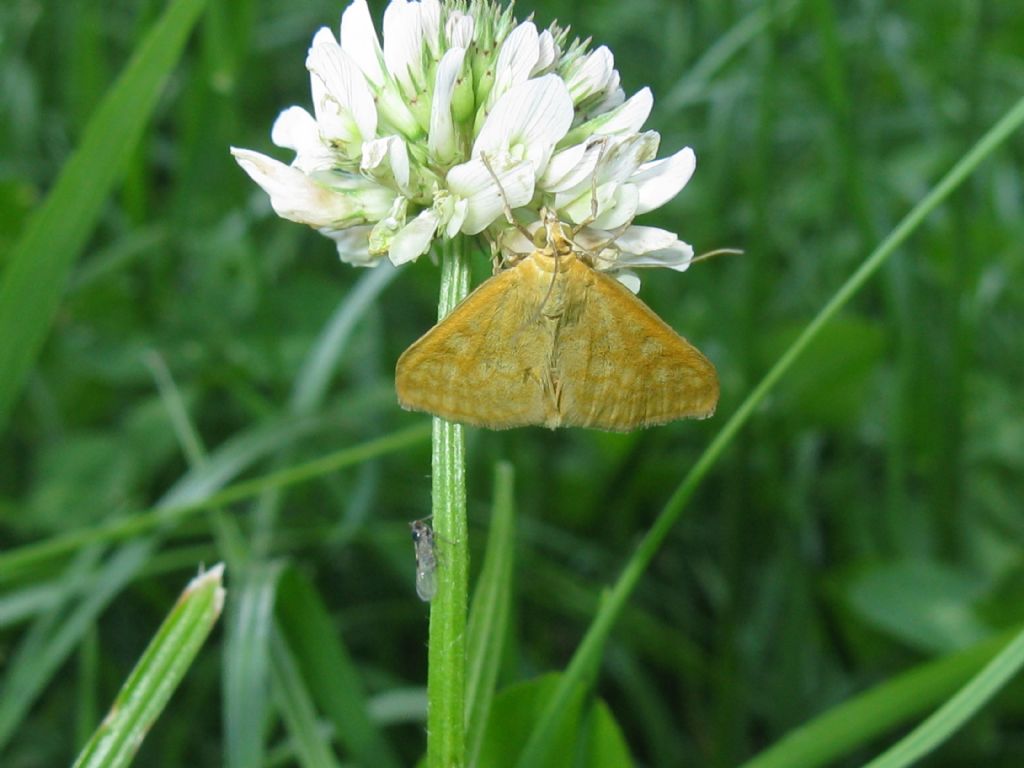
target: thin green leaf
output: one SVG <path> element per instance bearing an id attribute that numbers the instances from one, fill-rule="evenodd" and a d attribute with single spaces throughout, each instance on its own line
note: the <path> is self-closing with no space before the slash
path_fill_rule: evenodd
<path id="1" fill-rule="evenodd" d="M 981 670 L 954 696 L 919 726 L 880 756 L 868 764 L 867 768 L 902 768 L 915 762 L 929 753 L 955 733 L 997 693 L 1011 681 L 1024 665 L 1024 629 L 1012 641 Z"/>
<path id="2" fill-rule="evenodd" d="M 809 768 L 826 765 L 862 746 L 947 698 L 1008 646 L 1008 635 L 1002 635 L 971 648 L 922 665 L 888 681 L 845 702 L 801 726 L 744 764 L 741 768 L 787 768 L 794 766 Z"/>
<path id="3" fill-rule="evenodd" d="M 369 704 L 364 692 L 362 678 L 357 666 L 339 637 L 338 630 L 312 584 L 295 569 L 289 569 L 282 576 L 276 610 L 278 627 L 292 652 L 306 685 L 323 713 L 332 720 L 337 738 L 351 753 L 358 765 L 391 768 L 401 764 L 393 750 L 369 715 Z"/>
<path id="4" fill-rule="evenodd" d="M 295 659 L 279 632 L 274 631 L 271 640 L 271 657 L 275 697 L 278 701 L 278 708 L 286 725 L 300 765 L 309 768 L 336 768 L 339 764 L 319 727 L 314 706 Z"/>
<path id="5" fill-rule="evenodd" d="M 289 405 L 291 412 L 299 414 L 308 414 L 321 402 L 356 324 L 382 292 L 395 278 L 399 272 L 389 262 L 384 261 L 361 278 L 340 303 L 306 358 L 302 368 L 296 378 Z"/>
<path id="6" fill-rule="evenodd" d="M 259 562 L 245 566 L 237 581 L 229 607 L 224 658 L 224 710 L 225 750 L 228 768 L 241 768 L 262 764 L 264 757 L 264 741 L 267 711 L 273 609 L 280 570 L 280 564 Z"/>
<path id="7" fill-rule="evenodd" d="M 126 682 L 101 726 L 94 734 L 75 762 L 75 768 L 116 768 L 129 764 L 149 730 L 179 684 L 221 613 L 225 594 L 222 584 L 223 566 L 218 565 L 193 580 L 160 628 Z"/>
<path id="8" fill-rule="evenodd" d="M 229 471 L 239 471 L 241 464 L 229 462 L 223 467 L 215 455 L 201 471 L 189 474 L 167 497 L 180 500 L 98 526 L 51 538 L 0 554 L 0 581 L 13 579 L 20 573 L 51 558 L 65 554 L 93 542 L 119 540 L 181 521 L 202 511 L 254 497 L 269 488 L 298 484 L 415 444 L 426 440 L 429 432 L 424 423 L 290 467 L 229 486 L 219 491 L 210 491 L 216 482 L 226 479 Z M 259 455 L 254 453 L 247 456 L 253 461 Z M 268 449 L 280 446 L 268 445 L 261 448 Z"/>
<path id="9" fill-rule="evenodd" d="M 538 720 L 558 688 L 563 675 L 552 673 L 535 679 L 513 685 L 499 693 L 495 698 L 482 746 L 479 765 L 491 768 L 509 768 L 522 759 L 522 749 L 527 737 L 537 726 Z M 566 704 L 557 723 L 545 734 L 550 740 L 550 749 L 542 761 L 530 764 L 532 768 L 563 768 L 568 762 L 566 756 L 574 753 L 579 737 L 585 691 L 582 686 L 575 686 L 566 700 Z"/>
<path id="10" fill-rule="evenodd" d="M 494 505 L 486 553 L 471 605 L 468 624 L 466 688 L 467 736 L 467 763 L 473 766 L 477 763 L 494 695 L 501 660 L 504 650 L 511 604 L 515 543 L 514 469 L 509 462 L 501 462 L 495 468 Z"/>
<path id="11" fill-rule="evenodd" d="M 4 679 L 0 688 L 0 751 L 6 745 L 45 686 L 92 626 L 102 611 L 145 564 L 153 552 L 148 541 L 144 540 L 126 546 L 94 571 L 76 562 L 67 571 L 68 576 L 76 576 L 81 586 L 81 599 L 65 614 L 64 606 L 60 605 L 38 619 L 13 656 L 12 663 L 6 666 Z M 85 552 L 85 559 L 92 559 L 92 552 Z M 77 590 L 69 590 L 68 595 L 76 594 Z"/>
<path id="12" fill-rule="evenodd" d="M 131 59 L 86 126 L 80 146 L 69 159 L 43 206 L 34 215 L 14 247 L 0 285 L 0 371 L 0 428 L 4 424 L 48 332 L 73 263 L 96 222 L 105 201 L 140 138 L 206 0 L 174 0 L 138 47 Z"/>

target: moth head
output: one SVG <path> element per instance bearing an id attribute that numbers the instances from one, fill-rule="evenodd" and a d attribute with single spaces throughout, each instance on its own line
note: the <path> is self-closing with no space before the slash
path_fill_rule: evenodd
<path id="1" fill-rule="evenodd" d="M 536 229 L 533 234 L 534 245 L 539 249 L 546 247 L 551 251 L 551 255 L 565 255 L 572 250 L 571 242 L 566 235 L 562 224 L 556 212 L 549 208 L 542 208 L 541 213 L 541 226 Z"/>

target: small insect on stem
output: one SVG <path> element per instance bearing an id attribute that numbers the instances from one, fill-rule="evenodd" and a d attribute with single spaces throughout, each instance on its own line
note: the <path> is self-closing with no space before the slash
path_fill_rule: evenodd
<path id="1" fill-rule="evenodd" d="M 416 572 L 416 589 L 418 597 L 428 603 L 436 595 L 437 586 L 436 570 L 438 565 L 434 532 L 427 519 L 415 520 L 409 524 L 413 541 L 417 567 Z"/>

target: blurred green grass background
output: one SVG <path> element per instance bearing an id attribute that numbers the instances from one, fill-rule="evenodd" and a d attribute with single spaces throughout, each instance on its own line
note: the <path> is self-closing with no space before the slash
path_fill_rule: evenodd
<path id="1" fill-rule="evenodd" d="M 1017 136 L 938 211 L 796 365 L 702 487 L 612 635 L 599 684 L 639 764 L 735 766 L 815 715 L 923 661 L 965 648 L 1024 621 L 1024 407 L 1024 202 L 1021 136 Z M 689 144 L 698 152 L 698 173 L 677 199 L 642 222 L 671 229 L 701 251 L 736 246 L 746 253 L 701 263 L 684 274 L 647 272 L 640 296 L 714 360 L 723 382 L 718 417 L 627 435 L 533 429 L 469 433 L 469 503 L 474 552 L 481 552 L 489 525 L 493 465 L 504 458 L 515 465 L 519 532 L 513 617 L 500 685 L 564 666 L 602 593 L 689 465 L 754 383 L 868 252 L 1024 89 L 1024 15 L 1015 3 L 743 2 L 649 0 L 519 3 L 516 16 L 560 21 L 612 48 L 627 93 L 651 85 L 663 155 Z M 395 359 L 434 321 L 438 270 L 425 258 L 387 280 L 339 263 L 329 240 L 279 218 L 226 152 L 231 143 L 291 159 L 269 143 L 270 126 L 281 108 L 310 103 L 305 49 L 318 26 L 337 26 L 343 3 L 210 2 L 74 269 L 43 349 L 0 437 L 0 547 L 7 552 L 152 507 L 209 455 L 255 474 L 317 457 L 427 421 L 397 408 L 391 387 Z M 421 754 L 426 608 L 415 597 L 407 521 L 430 514 L 428 445 L 421 442 L 269 496 L 194 516 L 161 537 L 109 592 L 109 606 L 82 621 L 0 755 L 10 767 L 67 764 L 89 734 L 184 582 L 201 562 L 292 565 L 315 585 L 370 694 L 370 712 L 404 765 Z M 75 146 L 94 109 L 163 5 L 155 2 L 11 0 L 0 11 L 0 267 Z M 96 586 L 74 577 L 113 557 L 115 544 L 101 541 L 0 578 L 0 657 L 8 696 L 19 695 L 10 661 L 53 634 L 47 611 L 74 612 Z M 221 717 L 225 669 L 240 662 L 223 630 L 204 651 L 142 750 L 141 765 L 221 765 L 232 724 Z M 1024 762 L 1024 690 L 1018 681 L 931 760 L 933 765 L 1017 765 Z M 324 401 L 299 418 L 293 393 L 305 361 L 335 312 L 377 287 L 383 292 L 357 315 Z M 260 711 L 274 764 L 290 763 L 284 733 L 272 703 Z M 847 758 L 852 765 L 876 752 L 881 743 Z"/>

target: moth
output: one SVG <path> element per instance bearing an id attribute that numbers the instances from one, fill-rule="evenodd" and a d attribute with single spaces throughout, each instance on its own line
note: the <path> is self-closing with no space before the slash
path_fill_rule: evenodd
<path id="1" fill-rule="evenodd" d="M 409 523 L 413 541 L 417 567 L 416 572 L 416 589 L 418 597 L 425 602 L 431 601 L 437 591 L 437 580 L 436 576 L 437 562 L 436 544 L 433 529 L 427 520 L 417 520 Z"/>
<path id="2" fill-rule="evenodd" d="M 554 212 L 545 211 L 534 244 L 537 248 L 517 263 L 486 280 L 450 313 L 402 354 L 396 367 L 396 391 L 402 408 L 430 413 L 450 421 L 493 429 L 538 425 L 548 427 L 581 427 L 624 432 L 686 418 L 707 418 L 714 413 L 720 391 L 713 364 L 617 280 L 595 269 L 590 256 L 574 247 Z"/>

